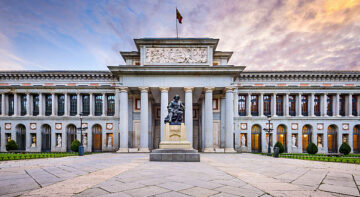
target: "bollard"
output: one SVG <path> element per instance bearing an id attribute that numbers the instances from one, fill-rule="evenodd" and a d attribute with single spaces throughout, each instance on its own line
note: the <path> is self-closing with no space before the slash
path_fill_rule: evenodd
<path id="1" fill-rule="evenodd" d="M 279 147 L 274 147 L 274 157 L 277 158 L 279 157 Z"/>
<path id="2" fill-rule="evenodd" d="M 79 156 L 83 156 L 84 154 L 84 146 L 80 145 L 78 148 L 78 152 Z"/>

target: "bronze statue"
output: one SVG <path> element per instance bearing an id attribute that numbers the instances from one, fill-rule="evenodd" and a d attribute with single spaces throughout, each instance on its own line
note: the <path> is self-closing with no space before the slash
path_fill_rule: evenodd
<path id="1" fill-rule="evenodd" d="M 165 119 L 164 121 L 166 125 L 166 123 L 170 123 L 170 125 L 180 125 L 183 121 L 184 106 L 180 100 L 180 96 L 179 95 L 175 95 L 174 98 L 169 104 L 167 108 L 168 108 L 168 115 Z"/>

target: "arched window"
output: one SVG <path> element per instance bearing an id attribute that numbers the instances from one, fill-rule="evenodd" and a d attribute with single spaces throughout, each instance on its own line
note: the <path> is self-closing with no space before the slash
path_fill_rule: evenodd
<path id="1" fill-rule="evenodd" d="M 238 110 L 239 116 L 246 116 L 246 96 L 244 95 L 239 95 L 238 98 Z"/>
<path id="2" fill-rule="evenodd" d="M 360 151 L 360 125 L 356 125 L 353 130 L 353 150 L 355 153 L 359 153 Z"/>
<path id="3" fill-rule="evenodd" d="M 253 127 L 252 125 L 251 132 L 251 148 L 253 152 L 260 152 L 261 150 L 261 130 L 260 126 L 256 125 L 254 125 Z"/>
<path id="4" fill-rule="evenodd" d="M 312 135 L 311 126 L 309 125 L 305 125 L 304 127 L 303 125 L 302 132 L 302 144 L 303 152 L 306 152 L 306 150 L 308 146 L 308 145 L 312 140 Z"/>
<path id="5" fill-rule="evenodd" d="M 277 128 L 277 142 L 278 142 L 282 143 L 286 151 L 286 134 L 287 134 L 285 126 L 281 125 L 280 124 Z"/>
<path id="6" fill-rule="evenodd" d="M 99 125 L 97 124 L 92 127 L 93 143 L 93 148 L 92 146 L 93 151 L 101 151 L 102 149 L 102 127 Z"/>
<path id="7" fill-rule="evenodd" d="M 16 126 L 16 141 L 18 145 L 19 150 L 25 150 L 26 148 L 26 129 L 24 125 L 22 124 L 20 124 Z"/>
<path id="8" fill-rule="evenodd" d="M 336 153 L 337 151 L 337 127 L 334 125 L 330 125 L 328 128 L 328 152 L 331 153 Z"/>

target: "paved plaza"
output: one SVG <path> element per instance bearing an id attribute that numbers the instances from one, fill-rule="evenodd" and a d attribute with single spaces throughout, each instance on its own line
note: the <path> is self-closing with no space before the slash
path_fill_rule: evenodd
<path id="1" fill-rule="evenodd" d="M 172 196 L 287 196 L 359 196 L 360 178 L 360 165 L 297 160 L 277 158 L 277 159 L 260 155 L 250 154 L 201 154 L 201 163 L 192 163 L 148 162 L 149 154 L 128 154 L 102 153 L 89 155 L 82 157 L 72 157 L 45 159 L 0 162 L 0 195 L 5 196 Z"/>

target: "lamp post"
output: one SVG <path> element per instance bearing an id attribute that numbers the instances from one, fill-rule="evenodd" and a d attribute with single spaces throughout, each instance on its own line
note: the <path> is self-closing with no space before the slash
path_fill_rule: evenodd
<path id="1" fill-rule="evenodd" d="M 78 148 L 78 152 L 79 156 L 83 156 L 84 154 L 83 138 L 83 130 L 85 130 L 88 128 L 86 127 L 83 128 L 82 125 L 83 113 L 78 114 L 80 115 L 80 127 L 77 129 L 80 130 L 80 146 Z"/>
<path id="2" fill-rule="evenodd" d="M 268 122 L 268 126 L 267 130 L 265 127 L 263 130 L 268 132 L 268 154 L 266 155 L 271 156 L 271 150 L 270 143 L 271 145 L 270 140 L 270 134 L 273 129 L 271 129 L 271 115 L 268 115 L 267 118 Z"/>

